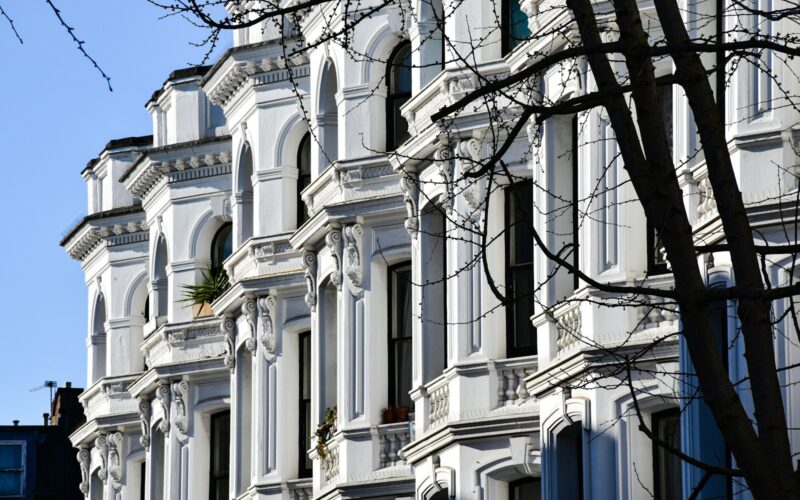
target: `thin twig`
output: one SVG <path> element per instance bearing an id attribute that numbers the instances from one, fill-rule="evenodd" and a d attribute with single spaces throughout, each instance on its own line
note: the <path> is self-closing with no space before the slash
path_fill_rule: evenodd
<path id="1" fill-rule="evenodd" d="M 51 8 L 61 24 L 65 29 L 76 44 L 78 49 L 86 59 L 88 59 L 106 81 L 109 91 L 113 93 L 113 90 L 110 77 L 106 74 L 96 61 L 95 59 L 90 56 L 84 47 L 85 42 L 77 38 L 73 27 L 69 26 L 61 15 L 61 11 L 53 4 L 52 0 L 44 0 Z"/>
<path id="2" fill-rule="evenodd" d="M 13 32 L 20 43 L 21 44 L 25 43 L 24 42 L 16 28 L 13 20 L 4 10 L 1 5 L 0 8 L 0 15 L 1 15 L 8 21 Z"/>

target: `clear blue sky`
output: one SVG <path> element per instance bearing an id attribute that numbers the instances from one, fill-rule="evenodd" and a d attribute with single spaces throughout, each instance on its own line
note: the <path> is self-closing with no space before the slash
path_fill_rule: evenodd
<path id="1" fill-rule="evenodd" d="M 60 0 L 56 2 L 91 54 L 111 78 L 114 91 L 109 93 L 105 82 L 77 50 L 43 0 L 0 0 L 0 4 L 13 19 L 25 43 L 20 46 L 4 19 L 0 19 L 0 166 L 4 182 L 0 203 L 5 241 L 0 247 L 6 285 L 0 287 L 0 302 L 5 313 L 0 330 L 0 426 L 16 419 L 33 424 L 40 422 L 49 402 L 48 390 L 29 392 L 45 380 L 72 381 L 74 386 L 86 387 L 86 291 L 79 263 L 69 258 L 58 244 L 67 229 L 86 213 L 86 188 L 79 174 L 88 160 L 96 156 L 110 138 L 151 134 L 151 121 L 143 105 L 172 70 L 201 62 L 204 51 L 188 44 L 202 39 L 204 33 L 178 18 L 158 20 L 163 13 L 143 0 Z M 217 53 L 232 45 L 228 33 Z"/>

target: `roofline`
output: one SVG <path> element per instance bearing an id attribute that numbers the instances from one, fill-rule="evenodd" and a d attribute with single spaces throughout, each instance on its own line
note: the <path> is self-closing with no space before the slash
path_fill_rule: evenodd
<path id="1" fill-rule="evenodd" d="M 132 205 L 112 209 L 87 215 L 72 228 L 68 231 L 67 235 L 63 237 L 59 244 L 59 245 L 63 247 L 86 225 L 92 221 L 120 216 L 140 213 L 144 213 L 144 208 L 140 205 Z"/>
<path id="2" fill-rule="evenodd" d="M 188 148 L 219 142 L 224 142 L 231 139 L 231 135 L 225 135 L 221 136 L 216 136 L 195 140 L 155 147 L 145 150 L 143 155 L 134 162 L 120 177 L 119 182 L 125 182 L 142 162 L 152 154 L 166 152 Z"/>
<path id="3" fill-rule="evenodd" d="M 199 65 L 197 66 L 192 66 L 178 69 L 171 72 L 165 80 L 160 88 L 153 92 L 149 100 L 145 104 L 145 108 L 151 103 L 157 101 L 160 96 L 164 91 L 164 87 L 170 82 L 176 80 L 195 77 L 202 77 L 213 67 L 210 65 Z"/>
<path id="4" fill-rule="evenodd" d="M 203 86 L 210 81 L 219 70 L 225 63 L 230 56 L 237 53 L 268 46 L 276 45 L 285 40 L 281 39 L 271 39 L 273 40 L 262 41 L 230 48 L 228 49 L 222 54 L 214 65 L 210 67 L 201 80 L 200 85 Z"/>
<path id="5" fill-rule="evenodd" d="M 91 169 L 100 161 L 100 157 L 102 153 L 111 150 L 132 147 L 134 148 L 152 146 L 153 140 L 153 135 L 145 135 L 143 136 L 132 136 L 114 139 L 109 140 L 100 152 L 98 156 L 88 161 L 81 173 L 82 174 Z"/>

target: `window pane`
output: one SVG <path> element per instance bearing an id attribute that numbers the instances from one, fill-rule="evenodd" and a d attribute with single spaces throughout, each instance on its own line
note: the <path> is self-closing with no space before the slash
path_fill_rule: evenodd
<path id="1" fill-rule="evenodd" d="M 514 270 L 513 276 L 514 298 L 515 296 L 514 309 L 514 346 L 516 349 L 531 348 L 535 349 L 536 343 L 536 333 L 530 318 L 533 314 L 533 285 L 532 266 L 523 266 Z"/>
<path id="2" fill-rule="evenodd" d="M 509 213 L 511 218 L 510 227 L 512 238 L 511 252 L 512 250 L 512 264 L 519 264 L 533 262 L 533 235 L 531 225 L 532 221 L 531 218 L 533 207 L 533 190 L 531 182 L 524 182 L 509 188 L 509 194 L 508 198 L 511 206 Z"/>
<path id="3" fill-rule="evenodd" d="M 10 468 L 14 469 L 18 469 L 22 468 L 22 444 L 2 444 L 0 447 L 0 469 L 6 469 Z"/>
<path id="4" fill-rule="evenodd" d="M 656 498 L 660 500 L 670 500 L 682 498 L 681 460 L 664 448 L 654 443 L 654 474 L 656 494 Z M 680 449 L 680 434 L 679 413 L 677 409 L 663 411 L 653 415 L 653 429 L 658 438 L 674 448 Z"/>
<path id="5" fill-rule="evenodd" d="M 509 500 L 541 500 L 541 479 L 532 477 L 512 482 L 509 486 Z"/>
<path id="6" fill-rule="evenodd" d="M 504 53 L 510 52 L 522 41 L 528 38 L 531 34 L 529 29 L 527 16 L 521 9 L 519 0 L 505 0 L 504 11 L 505 18 L 503 21 L 503 34 L 504 38 L 503 43 L 503 49 Z"/>
<path id="7" fill-rule="evenodd" d="M 411 93 L 411 56 L 410 45 L 408 43 L 398 51 L 392 61 L 392 67 L 390 87 L 390 93 L 394 94 L 399 93 Z"/>
<path id="8" fill-rule="evenodd" d="M 22 472 L 0 472 L 0 495 L 6 496 L 7 495 L 20 495 L 22 488 Z"/>
<path id="9" fill-rule="evenodd" d="M 411 407 L 411 399 L 409 393 L 411 389 L 412 367 L 412 353 L 411 351 L 412 345 L 410 340 L 398 341 L 395 345 L 395 365 L 397 372 L 395 376 L 396 382 L 396 406 L 400 406 Z"/>

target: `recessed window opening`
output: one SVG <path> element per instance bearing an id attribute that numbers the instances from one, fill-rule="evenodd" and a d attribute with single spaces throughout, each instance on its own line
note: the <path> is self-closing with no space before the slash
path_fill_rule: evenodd
<path id="1" fill-rule="evenodd" d="M 517 181 L 506 189 L 506 211 L 507 281 L 507 294 L 512 303 L 507 307 L 507 357 L 526 356 L 536 354 L 537 347 L 536 338 L 536 330 L 530 319 L 534 312 L 533 241 L 531 214 L 533 209 L 533 185 L 531 180 Z"/>
<path id="2" fill-rule="evenodd" d="M 297 221 L 296 226 L 299 227 L 309 218 L 308 208 L 302 199 L 301 194 L 304 189 L 310 185 L 311 181 L 311 136 L 307 132 L 301 140 L 297 155 L 298 174 L 296 198 L 297 202 Z"/>
<path id="3" fill-rule="evenodd" d="M 298 476 L 302 478 L 311 477 L 312 473 L 312 462 L 308 455 L 307 451 L 311 448 L 311 437 L 312 433 L 311 426 L 312 417 L 311 410 L 311 336 L 310 332 L 304 332 L 299 335 L 299 377 L 298 398 L 300 419 L 299 424 L 298 444 L 299 472 Z"/>
<path id="4" fill-rule="evenodd" d="M 212 240 L 211 255 L 211 263 L 212 269 L 220 269 L 222 266 L 224 261 L 232 254 L 233 248 L 233 244 L 232 223 L 226 223 L 219 229 Z"/>
<path id="5" fill-rule="evenodd" d="M 394 150 L 409 137 L 407 123 L 400 113 L 400 107 L 411 98 L 411 42 L 405 41 L 396 47 L 389 58 L 387 66 L 386 83 L 388 91 L 386 100 L 387 138 L 386 142 L 388 151 Z"/>
<path id="6" fill-rule="evenodd" d="M 210 500 L 227 500 L 230 495 L 229 491 L 230 451 L 230 412 L 226 410 L 215 414 L 211 416 L 210 451 L 210 465 L 209 496 Z"/>
<path id="7" fill-rule="evenodd" d="M 409 408 L 413 405 L 409 394 L 412 387 L 412 299 L 411 268 L 409 263 L 404 263 L 389 269 L 389 317 L 390 321 L 388 342 L 389 354 L 389 405 L 393 407 L 404 407 Z"/>
<path id="8" fill-rule="evenodd" d="M 502 37 L 502 55 L 508 54 L 518 45 L 530 37 L 531 33 L 528 24 L 528 19 L 527 14 L 522 11 L 519 0 L 503 0 L 502 5 L 501 35 Z"/>

